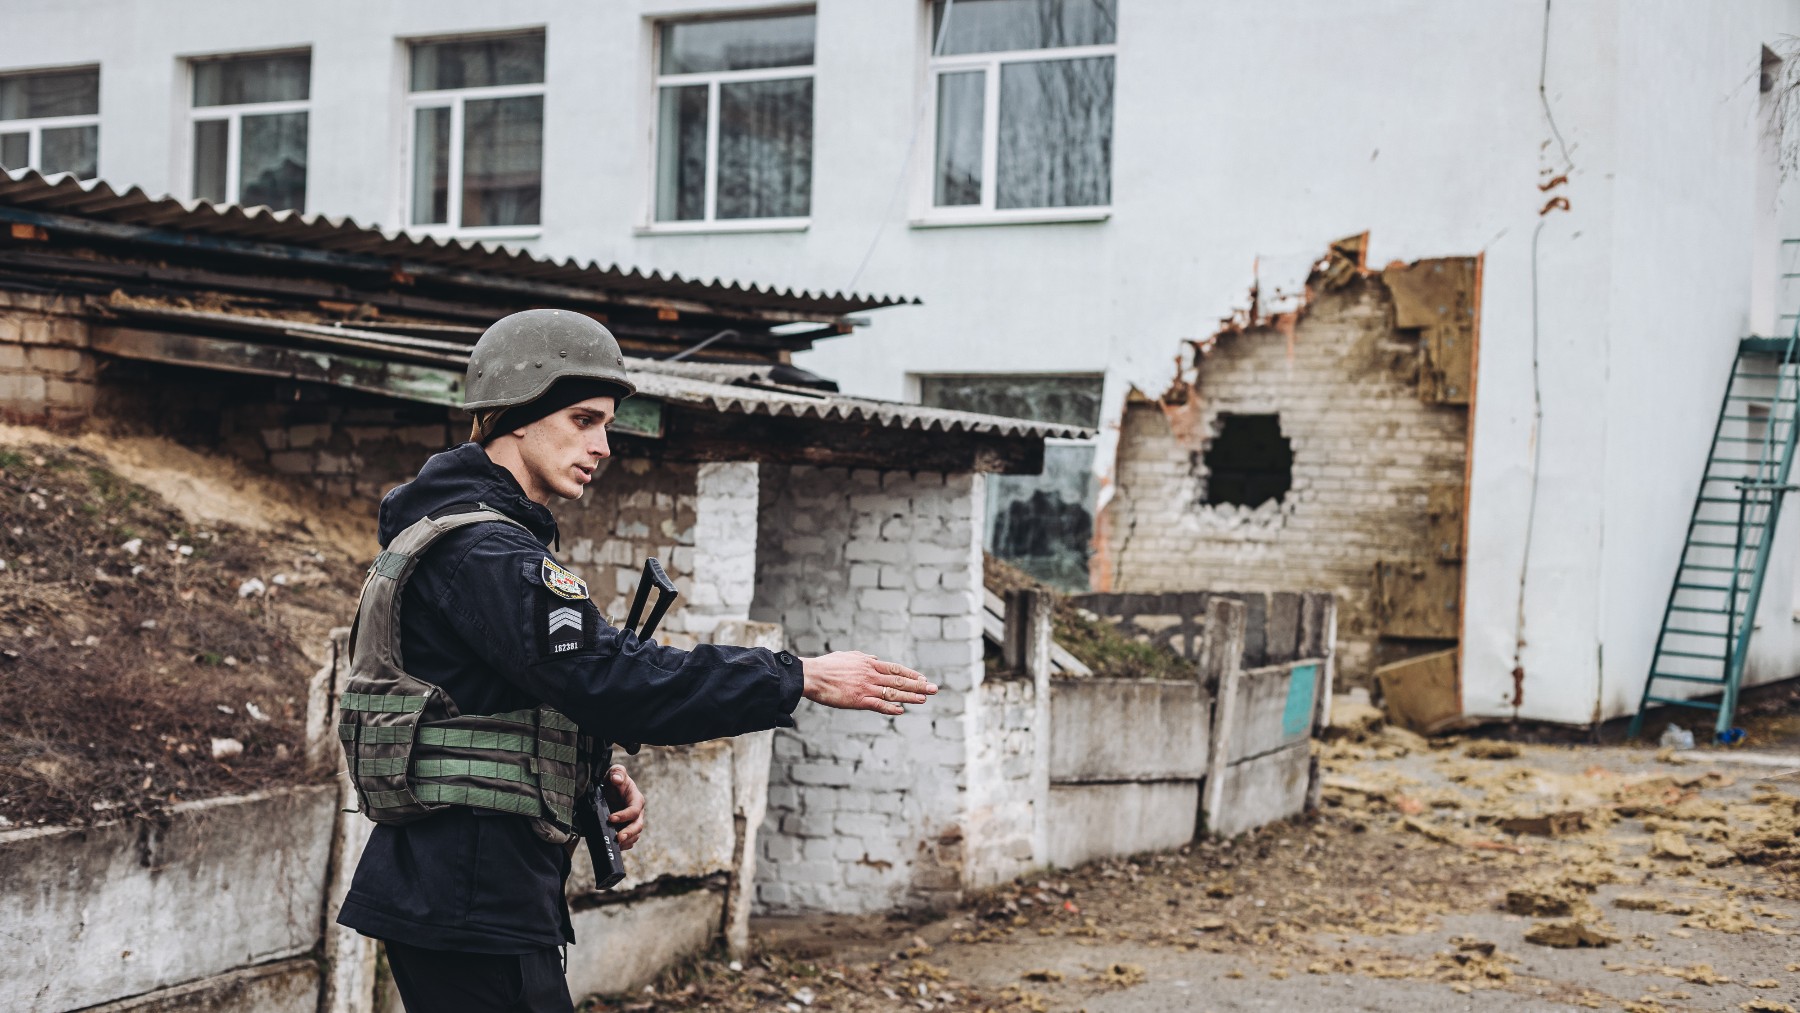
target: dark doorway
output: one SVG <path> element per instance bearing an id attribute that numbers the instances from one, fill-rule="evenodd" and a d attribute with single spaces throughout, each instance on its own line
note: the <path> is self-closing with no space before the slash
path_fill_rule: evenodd
<path id="1" fill-rule="evenodd" d="M 1271 499 L 1280 500 L 1291 489 L 1293 454 L 1290 441 L 1281 434 L 1278 415 L 1228 415 L 1221 415 L 1219 432 L 1203 456 L 1206 469 L 1206 502 L 1210 505 L 1233 504 L 1254 508 Z"/>

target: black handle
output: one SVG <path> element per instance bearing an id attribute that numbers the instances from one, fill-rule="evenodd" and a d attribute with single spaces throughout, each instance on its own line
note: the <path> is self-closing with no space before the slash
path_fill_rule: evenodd
<path id="1" fill-rule="evenodd" d="M 636 631 L 640 640 L 648 640 L 680 594 L 678 590 L 655 557 L 648 557 L 643 571 L 624 629 Z M 652 586 L 658 590 L 659 596 L 641 630 L 637 628 Z"/>

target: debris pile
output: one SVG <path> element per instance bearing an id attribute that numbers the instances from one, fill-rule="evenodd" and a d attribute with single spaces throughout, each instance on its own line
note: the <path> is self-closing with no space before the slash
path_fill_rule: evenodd
<path id="1" fill-rule="evenodd" d="M 183 514 L 150 489 L 124 478 L 94 453 L 27 438 L 11 427 L 0 442 L 0 629 L 6 630 L 0 667 L 0 825 L 83 824 L 154 811 L 177 802 L 295 782 L 307 776 L 302 761 L 307 679 L 318 668 L 329 630 L 353 610 L 358 566 L 335 547 L 296 531 L 257 531 Z M 261 591 L 242 593 L 254 581 Z"/>

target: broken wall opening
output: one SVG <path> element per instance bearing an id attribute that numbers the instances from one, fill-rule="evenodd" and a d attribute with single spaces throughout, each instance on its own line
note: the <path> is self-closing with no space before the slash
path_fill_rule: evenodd
<path id="1" fill-rule="evenodd" d="M 1185 376 L 1160 399 L 1133 395 L 1123 412 L 1116 470 L 1117 492 L 1103 521 L 1096 588 L 1116 593 L 1170 593 L 1209 589 L 1267 593 L 1314 587 L 1331 589 L 1339 600 L 1338 669 L 1350 684 L 1373 684 L 1379 669 L 1429 658 L 1432 683 L 1459 708 L 1456 679 L 1443 680 L 1443 652 L 1453 650 L 1460 634 L 1465 480 L 1479 290 L 1479 258 L 1446 258 L 1370 271 L 1361 262 L 1364 239 L 1336 243 L 1309 278 L 1306 301 L 1294 312 L 1236 320 L 1208 341 L 1195 343 Z M 1281 488 L 1282 441 L 1289 455 L 1286 489 Z"/>
<path id="2" fill-rule="evenodd" d="M 1294 456 L 1291 441 L 1282 435 L 1279 415 L 1222 414 L 1219 419 L 1219 429 L 1203 456 L 1206 478 L 1206 504 L 1211 505 L 1230 504 L 1253 508 L 1271 500 L 1281 501 L 1292 488 Z"/>

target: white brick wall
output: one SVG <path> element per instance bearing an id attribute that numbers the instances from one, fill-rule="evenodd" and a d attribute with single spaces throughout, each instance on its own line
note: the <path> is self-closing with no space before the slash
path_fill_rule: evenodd
<path id="1" fill-rule="evenodd" d="M 1426 498 L 1432 486 L 1462 484 L 1468 416 L 1464 408 L 1425 404 L 1416 394 L 1416 346 L 1395 330 L 1387 289 L 1374 279 L 1317 299 L 1290 342 L 1274 327 L 1223 337 L 1197 364 L 1202 433 L 1217 433 L 1221 413 L 1276 413 L 1293 449 L 1293 488 L 1283 500 L 1252 509 L 1204 503 L 1204 454 L 1177 440 L 1159 406 L 1137 401 L 1127 406 L 1118 450 L 1117 493 L 1105 520 L 1108 590 L 1123 592 L 1214 589 L 1253 591 L 1333 590 L 1340 601 L 1339 669 L 1350 677 L 1365 676 L 1375 659 L 1378 636 L 1372 613 L 1373 573 L 1378 560 L 1432 559 Z"/>
<path id="2" fill-rule="evenodd" d="M 1048 755 L 1039 756 L 1047 746 L 1048 712 L 1040 707 L 1038 688 L 1028 677 L 987 678 L 977 689 L 978 706 L 971 709 L 972 742 L 965 884 L 970 889 L 991 887 L 1044 863 L 1037 819 L 1048 788 Z"/>
<path id="3" fill-rule="evenodd" d="M 746 619 L 752 602 L 756 562 L 757 514 L 759 503 L 758 466 L 753 461 L 700 464 L 696 477 L 694 534 L 691 565 L 693 587 L 684 589 L 688 601 L 683 617 L 684 631 L 701 640 L 707 640 L 720 622 Z M 675 549 L 675 560 L 685 569 L 691 567 L 682 548 Z"/>
<path id="4" fill-rule="evenodd" d="M 943 904 L 955 898 L 965 886 L 965 843 L 970 745 L 969 702 L 981 679 L 980 596 L 981 479 L 975 475 L 914 474 L 763 466 L 754 619 L 782 623 L 793 649 L 806 657 L 850 648 L 905 662 L 940 684 L 938 697 L 901 718 L 828 710 L 804 701 L 796 713 L 797 729 L 777 733 L 758 881 L 758 904 L 766 911 L 864 911 Z"/>

